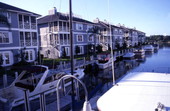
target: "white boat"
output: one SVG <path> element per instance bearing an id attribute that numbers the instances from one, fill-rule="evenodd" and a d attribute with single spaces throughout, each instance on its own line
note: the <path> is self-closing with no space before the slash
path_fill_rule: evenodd
<path id="1" fill-rule="evenodd" d="M 138 48 L 134 50 L 134 52 L 135 56 L 144 56 L 145 54 L 145 50 L 142 48 Z"/>
<path id="2" fill-rule="evenodd" d="M 29 100 L 32 100 L 38 98 L 40 93 L 44 92 L 45 95 L 50 93 L 56 91 L 56 85 L 59 79 L 63 76 L 67 74 L 70 74 L 70 72 L 58 72 L 50 71 L 47 66 L 38 65 L 36 66 L 32 66 L 27 69 L 25 69 L 13 83 L 8 87 L 0 90 L 0 101 L 5 103 L 6 102 L 10 103 L 10 106 L 14 107 L 24 103 L 24 91 L 22 90 L 26 89 L 30 91 L 29 96 Z M 83 78 L 84 74 L 84 69 L 79 69 L 75 70 L 74 76 L 78 77 L 79 79 Z M 65 83 L 65 87 L 71 85 L 71 80 L 69 79 L 68 81 L 66 78 Z"/>
<path id="3" fill-rule="evenodd" d="M 170 86 L 170 74 L 164 73 L 160 73 L 140 72 L 135 72 L 133 73 L 127 74 L 127 75 L 117 82 L 117 84 L 115 85 L 102 96 L 98 99 L 97 104 L 98 110 L 103 111 L 167 111 L 169 110 L 170 102 L 170 92 L 169 94 Z"/>
<path id="4" fill-rule="evenodd" d="M 112 64 L 113 58 L 109 55 L 111 54 L 107 54 L 103 53 L 102 54 L 98 54 L 97 57 L 98 58 L 97 65 L 98 65 L 100 69 L 105 69 L 112 66 Z M 116 61 L 116 59 L 114 56 L 114 61 Z"/>
<path id="5" fill-rule="evenodd" d="M 154 51 L 154 47 L 151 45 L 148 45 L 144 46 L 145 53 L 146 52 L 153 52 Z"/>
<path id="6" fill-rule="evenodd" d="M 124 59 L 130 59 L 134 58 L 135 54 L 133 52 L 129 52 L 124 55 L 123 56 Z"/>
<path id="7" fill-rule="evenodd" d="M 159 48 L 159 44 L 153 44 L 154 50 L 158 50 Z"/>

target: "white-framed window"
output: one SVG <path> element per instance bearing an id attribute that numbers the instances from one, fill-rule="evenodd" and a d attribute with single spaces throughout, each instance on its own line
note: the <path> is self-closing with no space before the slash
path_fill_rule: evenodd
<path id="1" fill-rule="evenodd" d="M 93 42 L 93 38 L 95 38 L 93 36 L 89 36 L 88 39 L 89 42 Z"/>
<path id="2" fill-rule="evenodd" d="M 114 29 L 115 33 L 118 33 L 118 29 Z"/>
<path id="3" fill-rule="evenodd" d="M 87 31 L 91 29 L 92 28 L 94 27 L 91 25 L 87 25 Z"/>
<path id="4" fill-rule="evenodd" d="M 0 52 L 0 64 L 2 61 L 2 66 L 8 66 L 13 64 L 13 55 L 11 51 L 2 51 L 4 52 Z"/>
<path id="5" fill-rule="evenodd" d="M 120 28 L 119 33 L 122 34 L 122 30 Z"/>
<path id="6" fill-rule="evenodd" d="M 82 46 L 78 46 L 80 49 L 80 53 L 77 54 L 84 54 L 84 47 Z"/>
<path id="7" fill-rule="evenodd" d="M 8 23 L 11 23 L 11 13 L 3 10 L 0 10 L 0 14 L 4 16 L 5 18 L 3 19 L 6 19 Z M 3 23 L 1 20 L 0 22 Z"/>
<path id="8" fill-rule="evenodd" d="M 83 24 L 77 23 L 76 24 L 76 30 L 83 30 Z"/>
<path id="9" fill-rule="evenodd" d="M 66 56 L 69 56 L 70 54 L 70 48 L 69 47 L 65 47 Z"/>
<path id="10" fill-rule="evenodd" d="M 32 49 L 27 49 L 29 50 L 25 50 L 25 54 L 24 57 L 25 55 L 25 59 L 27 62 L 31 62 L 35 60 L 35 51 Z"/>
<path id="11" fill-rule="evenodd" d="M 0 44 L 7 44 L 12 43 L 12 36 L 11 32 L 7 32 L 3 31 L 5 32 L 0 32 Z"/>
<path id="12" fill-rule="evenodd" d="M 83 35 L 77 35 L 77 42 L 83 42 Z"/>

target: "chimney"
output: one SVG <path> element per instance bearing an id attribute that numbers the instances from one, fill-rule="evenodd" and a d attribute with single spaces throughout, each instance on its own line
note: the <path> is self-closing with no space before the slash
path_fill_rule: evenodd
<path id="1" fill-rule="evenodd" d="M 57 14 L 57 10 L 56 7 L 52 7 L 54 8 L 50 10 L 49 9 L 48 14 L 51 15 Z"/>

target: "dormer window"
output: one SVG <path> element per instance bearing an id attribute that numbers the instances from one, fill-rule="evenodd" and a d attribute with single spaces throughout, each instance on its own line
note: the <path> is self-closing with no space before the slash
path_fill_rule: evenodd
<path id="1" fill-rule="evenodd" d="M 76 24 L 76 30 L 83 30 L 83 24 L 77 23 Z"/>

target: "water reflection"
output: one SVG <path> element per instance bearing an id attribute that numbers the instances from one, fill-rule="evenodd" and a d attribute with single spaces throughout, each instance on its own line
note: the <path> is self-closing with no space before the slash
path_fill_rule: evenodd
<path id="1" fill-rule="evenodd" d="M 116 80 L 120 79 L 121 78 L 125 75 L 132 72 L 155 72 L 166 73 L 170 73 L 170 64 L 169 60 L 170 50 L 170 44 L 162 44 L 164 45 L 160 45 L 160 48 L 152 53 L 149 52 L 145 53 L 145 56 L 138 57 L 134 57 L 136 58 L 132 60 L 124 60 L 118 61 L 114 63 L 114 71 Z M 101 81 L 103 85 L 96 94 L 96 95 L 100 96 L 104 94 L 104 92 L 105 92 L 112 87 L 112 79 L 113 75 L 111 69 L 112 68 L 108 68 L 108 69 L 101 71 L 100 71 L 98 76 L 98 80 L 102 80 Z"/>

